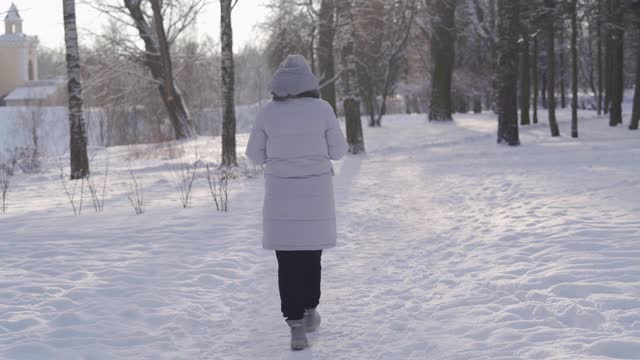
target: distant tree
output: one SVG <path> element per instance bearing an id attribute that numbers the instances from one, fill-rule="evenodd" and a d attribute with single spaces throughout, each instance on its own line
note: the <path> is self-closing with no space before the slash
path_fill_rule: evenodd
<path id="1" fill-rule="evenodd" d="M 602 115 L 603 105 L 603 97 L 604 87 L 602 53 L 603 44 L 602 37 L 602 24 L 603 0 L 597 0 L 597 16 L 596 14 L 597 20 L 596 28 L 597 34 L 597 72 L 598 76 L 597 105 L 597 111 L 598 115 Z"/>
<path id="2" fill-rule="evenodd" d="M 571 0 L 571 41 L 571 51 L 572 73 L 572 137 L 577 138 L 578 136 L 578 61 L 577 38 L 578 29 L 577 20 L 577 14 L 578 10 L 577 5 L 577 0 Z"/>
<path id="3" fill-rule="evenodd" d="M 635 87 L 634 94 L 632 115 L 629 127 L 632 130 L 637 130 L 640 122 L 640 0 L 632 0 L 632 7 L 634 15 L 634 20 L 636 29 L 635 38 L 636 49 L 634 54 L 636 62 Z"/>
<path id="4" fill-rule="evenodd" d="M 518 69 L 518 52 L 519 0 L 498 0 L 498 72 L 497 76 L 498 92 L 498 143 L 505 143 L 512 146 L 516 146 L 520 144 L 518 131 L 518 116 L 517 93 Z"/>
<path id="5" fill-rule="evenodd" d="M 151 6 L 151 14 L 149 19 L 141 0 L 124 0 L 124 3 L 145 47 L 144 62 L 151 73 L 154 80 L 157 84 L 160 95 L 165 106 L 175 133 L 176 138 L 180 139 L 192 137 L 196 135 L 192 120 L 181 91 L 176 84 L 173 74 L 173 66 L 169 47 L 172 42 L 165 29 L 163 6 L 160 0 L 148 0 Z M 193 0 L 196 7 L 201 7 L 197 0 Z"/>
<path id="6" fill-rule="evenodd" d="M 356 45 L 354 48 L 357 61 L 357 78 L 359 85 L 359 91 L 364 109 L 369 117 L 368 125 L 372 127 L 376 126 L 376 115 L 382 112 L 378 100 L 378 95 L 380 91 L 382 76 L 382 67 L 381 50 L 383 46 L 383 40 L 385 33 L 385 16 L 386 12 L 384 0 L 369 0 L 367 1 L 353 1 L 352 4 L 353 27 Z"/>
<path id="7" fill-rule="evenodd" d="M 563 12 L 564 8 L 560 8 L 557 12 L 561 20 L 561 26 L 559 27 L 560 31 L 559 32 L 560 36 L 557 42 L 559 46 L 558 47 L 556 52 L 558 53 L 558 63 L 560 95 L 560 105 L 562 109 L 566 108 L 566 72 L 565 49 L 565 39 L 564 14 Z"/>
<path id="8" fill-rule="evenodd" d="M 342 93 L 346 127 L 346 136 L 349 147 L 350 154 L 357 154 L 365 151 L 364 141 L 360 108 L 360 99 L 357 76 L 355 50 L 356 45 L 353 25 L 352 0 L 340 0 L 337 4 L 338 21 L 340 25 L 340 29 L 338 41 L 340 51 L 342 74 L 340 81 Z"/>
<path id="9" fill-rule="evenodd" d="M 520 54 L 520 67 L 521 73 L 520 77 L 521 81 L 520 92 L 520 107 L 521 125 L 529 125 L 531 121 L 529 112 L 530 108 L 531 95 L 530 88 L 530 36 L 530 27 L 527 20 L 530 13 L 531 4 L 525 1 L 521 6 L 523 15 L 520 19 L 520 30 L 521 38 L 520 45 L 521 49 Z"/>
<path id="10" fill-rule="evenodd" d="M 541 83 L 540 90 L 540 104 L 544 109 L 548 109 L 547 92 L 548 88 L 547 83 L 548 73 L 547 75 L 548 68 L 547 70 L 548 63 L 545 62 L 543 65 L 544 67 L 540 72 L 540 79 Z M 545 37 L 547 35 L 547 31 L 545 29 L 544 33 Z M 546 45 L 546 40 L 544 44 Z M 546 51 L 546 46 L 545 48 L 545 53 Z"/>
<path id="11" fill-rule="evenodd" d="M 608 53 L 607 58 L 609 62 L 608 73 L 607 77 L 609 81 L 607 83 L 607 97 L 609 101 L 609 126 L 616 126 L 622 123 L 622 106 L 624 83 L 623 67 L 624 65 L 624 8 L 622 0 L 608 0 L 608 10 L 609 24 L 607 46 Z"/>
<path id="12" fill-rule="evenodd" d="M 547 36 L 546 43 L 547 67 L 546 71 L 547 77 L 546 81 L 547 91 L 547 102 L 549 122 L 552 137 L 560 136 L 560 134 L 556 117 L 555 82 L 555 18 L 556 14 L 555 7 L 555 0 L 545 0 L 544 2 L 546 10 L 546 32 Z"/>
<path id="13" fill-rule="evenodd" d="M 456 9 L 456 28 L 454 69 L 452 81 L 452 90 L 453 102 L 457 104 L 456 108 L 461 111 L 466 111 L 466 105 L 470 98 L 473 104 L 474 112 L 481 111 L 482 107 L 482 100 L 484 100 L 486 108 L 497 110 L 495 105 L 497 90 L 495 75 L 498 71 L 497 58 L 497 1 L 481 1 L 460 1 Z"/>
<path id="14" fill-rule="evenodd" d="M 610 38 L 611 32 L 611 13 L 610 4 L 611 0 L 602 0 L 602 7 L 600 16 L 602 19 L 602 25 L 603 31 L 602 38 L 604 54 L 603 55 L 603 65 L 602 70 L 603 74 L 603 85 L 604 89 L 603 94 L 603 110 L 604 114 L 609 114 L 611 102 L 611 91 L 610 86 L 612 82 L 611 75 L 612 77 L 612 69 L 611 60 L 612 51 Z"/>
<path id="15" fill-rule="evenodd" d="M 538 124 L 538 108 L 539 100 L 538 102 L 539 90 L 539 71 L 538 66 L 539 48 L 538 44 L 539 42 L 538 38 L 539 32 L 536 32 L 536 36 L 533 36 L 532 62 L 531 72 L 533 97 L 532 102 L 533 114 L 533 124 Z"/>
<path id="16" fill-rule="evenodd" d="M 207 3 L 207 0 L 96 0 L 83 2 L 116 21 L 119 26 L 123 25 L 131 27 L 137 32 L 140 42 L 128 36 L 122 36 L 113 46 L 125 61 L 143 65 L 151 73 L 150 77 L 143 74 L 137 74 L 155 87 L 160 95 L 158 100 L 165 109 L 165 113 L 157 113 L 156 119 L 158 128 L 162 127 L 167 116 L 173 133 L 168 135 L 179 139 L 191 137 L 197 134 L 181 88 L 177 84 L 174 73 L 175 69 L 172 51 L 177 40 L 184 32 L 191 28 L 200 12 Z"/>
<path id="17" fill-rule="evenodd" d="M 330 104 L 337 114 L 335 80 L 334 82 L 335 73 L 334 52 L 333 52 L 336 29 L 335 12 L 335 0 L 322 0 L 318 17 L 319 18 L 318 33 L 318 48 L 317 52 L 318 56 L 319 71 L 319 75 L 321 83 L 321 97 Z"/>
<path id="18" fill-rule="evenodd" d="M 63 76 L 66 74 L 66 70 L 65 49 L 61 48 L 48 48 L 39 44 L 38 51 L 38 79 L 46 79 Z"/>
<path id="19" fill-rule="evenodd" d="M 636 74 L 634 95 L 632 115 L 629 127 L 630 130 L 637 130 L 639 126 L 640 120 L 640 56 L 636 54 Z M 640 42 L 637 39 L 636 42 Z"/>
<path id="20" fill-rule="evenodd" d="M 381 125 L 382 116 L 386 114 L 386 106 L 388 97 L 393 93 L 396 85 L 401 79 L 406 61 L 406 46 L 410 36 L 416 9 L 415 4 L 417 0 L 397 0 L 391 1 L 377 0 L 353 2 L 359 6 L 353 6 L 354 28 L 357 46 L 356 50 L 358 78 L 361 96 L 369 116 L 369 126 L 375 127 Z"/>
<path id="21" fill-rule="evenodd" d="M 269 97 L 270 97 L 269 86 L 272 76 L 272 72 L 269 66 L 266 53 L 262 48 L 256 45 L 245 45 L 240 51 L 234 54 L 235 81 L 236 105 L 247 104 L 255 104 Z"/>
<path id="22" fill-rule="evenodd" d="M 434 0 L 430 3 L 433 12 L 431 42 L 431 49 L 433 66 L 432 69 L 432 86 L 431 103 L 429 115 L 429 121 L 452 121 L 452 116 L 451 84 L 452 82 L 453 66 L 455 57 L 455 31 L 456 27 L 455 16 L 455 12 L 457 4 L 457 0 Z"/>
<path id="23" fill-rule="evenodd" d="M 63 0 L 63 8 L 66 52 L 68 80 L 68 100 L 70 131 L 70 157 L 71 179 L 82 179 L 88 176 L 90 171 L 87 150 L 87 132 L 82 107 L 82 88 L 80 72 L 80 59 L 78 41 L 78 36 L 76 23 L 75 0 Z"/>
<path id="24" fill-rule="evenodd" d="M 233 52 L 233 37 L 231 16 L 233 8 L 238 0 L 220 0 L 221 12 L 221 55 L 222 63 L 221 68 L 223 107 L 222 155 L 222 164 L 226 166 L 233 166 L 237 165 L 236 154 L 236 122 L 234 96 L 235 92 L 235 78 Z"/>
<path id="25" fill-rule="evenodd" d="M 315 70 L 315 60 L 313 48 L 315 41 L 315 31 L 317 20 L 313 4 L 305 1 L 287 0 L 272 0 L 266 4 L 272 11 L 272 16 L 260 25 L 267 34 L 266 44 L 265 48 L 271 70 L 275 70 L 284 59 L 290 54 L 300 54 L 304 56 L 308 59 L 313 70 Z"/>

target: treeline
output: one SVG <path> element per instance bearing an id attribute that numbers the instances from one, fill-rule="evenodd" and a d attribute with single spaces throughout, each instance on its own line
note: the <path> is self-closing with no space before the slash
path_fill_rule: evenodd
<path id="1" fill-rule="evenodd" d="M 573 107 L 572 136 L 578 136 L 578 107 L 608 113 L 612 127 L 623 123 L 621 106 L 623 91 L 640 79 L 636 66 L 640 41 L 639 20 L 640 0 L 626 0 L 269 0 L 271 14 L 256 31 L 256 38 L 265 39 L 260 46 L 234 54 L 231 15 L 237 1 L 220 0 L 220 39 L 195 40 L 192 26 L 203 8 L 210 4 L 204 0 L 126 0 L 122 2 L 100 0 L 91 5 L 111 21 L 108 27 L 94 37 L 91 48 L 83 48 L 80 66 L 84 83 L 84 103 L 105 109 L 120 121 L 128 114 L 147 122 L 135 141 L 156 141 L 222 132 L 222 163 L 235 166 L 236 103 L 253 103 L 270 96 L 266 91 L 271 72 L 291 52 L 305 55 L 320 78 L 322 97 L 346 118 L 347 137 L 353 154 L 365 150 L 360 119 L 362 114 L 367 115 L 369 127 L 381 126 L 383 117 L 401 98 L 406 112 L 426 112 L 430 121 L 451 121 L 453 112 L 495 110 L 499 120 L 498 142 L 519 145 L 518 126 L 539 122 L 538 104 L 545 109 L 552 136 L 560 135 L 555 115 L 556 105 Z M 640 114 L 640 94 L 629 127 L 636 130 Z M 220 122 L 212 121 L 213 109 L 220 109 Z M 71 75 L 75 64 L 66 63 L 67 73 Z M 67 39 L 74 39 L 72 28 L 66 29 Z M 67 44 L 66 59 L 75 50 Z M 115 129 L 129 129 L 111 121 Z M 70 23 L 70 14 L 65 14 L 65 24 Z M 116 138 L 131 142 L 121 133 Z M 46 64 L 43 60 L 43 69 L 56 69 Z M 75 1 L 65 0 L 66 7 Z"/>
<path id="2" fill-rule="evenodd" d="M 149 76 L 144 65 L 136 61 L 132 61 L 127 53 L 122 51 L 123 27 L 111 20 L 104 28 L 90 35 L 91 41 L 81 48 L 82 60 L 81 67 L 84 89 L 84 108 L 101 110 L 93 113 L 87 112 L 88 121 L 98 122 L 99 138 L 104 147 L 131 144 L 165 142 L 176 138 L 162 100 L 157 94 L 156 85 Z M 192 36 L 177 39 L 171 50 L 176 83 L 183 93 L 197 134 L 207 136 L 220 136 L 222 128 L 220 73 L 221 60 L 218 49 L 220 43 L 211 38 L 197 39 Z M 268 85 L 272 74 L 263 50 L 253 45 L 248 45 L 234 55 L 236 84 L 235 101 L 240 110 L 239 117 L 246 116 L 242 110 L 246 106 L 256 104 L 268 97 Z M 39 51 L 39 77 L 44 78 L 64 76 L 66 70 L 64 50 L 58 49 L 45 49 Z"/>
<path id="3" fill-rule="evenodd" d="M 453 112 L 492 110 L 497 112 L 500 120 L 498 141 L 519 145 L 518 125 L 536 124 L 542 115 L 549 123 L 552 137 L 560 135 L 555 114 L 556 107 L 573 106 L 572 136 L 578 136 L 577 113 L 579 108 L 609 114 L 610 124 L 615 127 L 623 122 L 621 106 L 624 89 L 633 87 L 640 77 L 636 69 L 639 61 L 640 35 L 639 25 L 640 0 L 381 0 L 355 1 L 322 0 L 316 1 L 272 0 L 273 18 L 265 24 L 271 32 L 265 47 L 272 68 L 288 53 L 299 52 L 311 59 L 312 66 L 325 82 L 323 97 L 339 109 L 334 100 L 356 96 L 369 119 L 368 126 L 380 126 L 390 97 L 403 97 L 406 112 L 427 112 L 430 121 L 451 121 Z M 640 98 L 636 97 L 634 114 L 629 122 L 630 129 L 637 129 L 640 112 Z M 352 78 L 344 76 L 347 69 L 355 70 Z M 354 64 L 347 63 L 352 51 Z M 539 114 L 538 108 L 548 109 L 544 114 Z M 337 83 L 356 83 L 336 87 Z M 352 50 L 348 45 L 351 39 L 354 45 Z M 352 138 L 362 138 L 357 132 Z"/>

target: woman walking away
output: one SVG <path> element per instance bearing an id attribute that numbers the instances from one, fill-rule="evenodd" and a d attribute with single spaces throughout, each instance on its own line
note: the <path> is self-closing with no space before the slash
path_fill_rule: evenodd
<path id="1" fill-rule="evenodd" d="M 300 55 L 289 55 L 273 75 L 271 86 L 273 101 L 263 106 L 258 115 L 247 146 L 246 154 L 254 163 L 265 164 L 265 192 L 263 212 L 263 248 L 275 251 L 278 264 L 278 278 L 282 312 L 291 331 L 291 349 L 301 350 L 309 346 L 305 333 L 313 331 L 320 325 L 320 316 L 316 310 L 320 297 L 321 263 L 322 250 L 336 246 L 336 224 L 332 177 L 334 173 L 331 160 L 337 160 L 344 156 L 348 147 L 332 108 L 327 102 L 319 99 L 319 83 L 305 58 Z"/>

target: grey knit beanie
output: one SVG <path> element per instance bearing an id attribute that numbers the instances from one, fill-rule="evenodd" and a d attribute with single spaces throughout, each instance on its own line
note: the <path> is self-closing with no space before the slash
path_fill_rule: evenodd
<path id="1" fill-rule="evenodd" d="M 301 55 L 289 55 L 279 66 L 273 76 L 271 83 L 271 92 L 277 96 L 281 97 L 294 96 L 308 91 L 319 90 L 319 80 L 312 72 L 307 60 Z"/>

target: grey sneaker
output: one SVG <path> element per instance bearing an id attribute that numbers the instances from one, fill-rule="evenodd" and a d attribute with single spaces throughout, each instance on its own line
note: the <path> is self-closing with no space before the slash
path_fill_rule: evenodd
<path id="1" fill-rule="evenodd" d="M 321 318 L 319 314 L 316 310 L 315 308 L 311 309 L 305 309 L 304 318 L 303 317 L 306 332 L 312 332 L 316 330 L 320 324 L 321 322 Z"/>
<path id="2" fill-rule="evenodd" d="M 286 321 L 289 326 L 291 330 L 291 343 L 290 345 L 292 350 L 303 350 L 309 346 L 305 331 L 305 323 L 303 318 L 299 320 L 288 320 Z"/>

